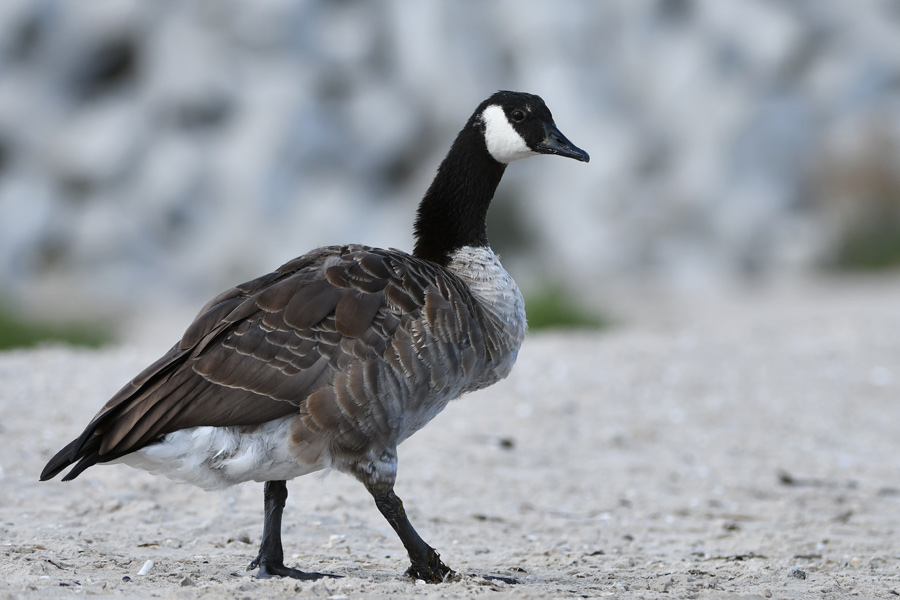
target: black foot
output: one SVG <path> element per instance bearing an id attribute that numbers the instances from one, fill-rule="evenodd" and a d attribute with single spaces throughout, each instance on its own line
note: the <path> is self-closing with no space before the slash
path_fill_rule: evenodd
<path id="1" fill-rule="evenodd" d="M 428 546 L 427 551 L 426 559 L 425 563 L 413 562 L 405 574 L 415 579 L 420 579 L 428 583 L 441 583 L 450 580 L 456 573 L 441 561 L 438 553 Z"/>
<path id="2" fill-rule="evenodd" d="M 486 580 L 491 581 L 499 581 L 503 582 L 507 584 L 514 585 L 520 582 L 515 578 L 496 575 L 481 575 L 480 577 Z M 473 574 L 473 576 L 478 577 L 478 575 Z"/>
<path id="3" fill-rule="evenodd" d="M 288 577 L 299 580 L 308 581 L 313 581 L 324 578 L 339 578 L 343 576 L 331 574 L 312 572 L 306 572 L 285 566 L 283 563 L 261 562 L 257 558 L 249 565 L 248 570 L 259 568 L 256 578 Z"/>

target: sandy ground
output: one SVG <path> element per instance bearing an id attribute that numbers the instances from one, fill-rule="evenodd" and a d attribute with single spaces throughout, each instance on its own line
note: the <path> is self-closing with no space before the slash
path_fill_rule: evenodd
<path id="1" fill-rule="evenodd" d="M 458 401 L 401 448 L 398 492 L 420 532 L 462 576 L 436 587 L 403 577 L 407 561 L 402 547 L 360 484 L 341 474 L 307 477 L 291 483 L 283 533 L 288 564 L 343 576 L 322 581 L 256 580 L 246 569 L 259 544 L 262 520 L 261 484 L 250 484 L 211 494 L 120 466 L 94 467 L 72 483 L 36 481 L 45 460 L 77 434 L 111 393 L 165 349 L 166 343 L 145 343 L 97 351 L 48 348 L 0 355 L 0 598 L 129 597 L 194 598 L 594 597 L 643 598 L 897 598 L 900 587 L 900 284 L 845 283 L 811 286 L 799 292 L 749 295 L 738 301 L 684 306 L 598 334 L 536 334 L 529 337 L 513 375 L 501 384 Z M 483 575 L 515 577 L 515 586 Z"/>

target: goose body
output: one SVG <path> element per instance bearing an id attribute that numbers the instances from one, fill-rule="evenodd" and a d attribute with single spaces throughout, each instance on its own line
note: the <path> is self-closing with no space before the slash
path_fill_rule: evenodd
<path id="1" fill-rule="evenodd" d="M 291 413 L 256 425 L 224 426 L 202 425 L 175 429 L 160 442 L 144 445 L 116 461 L 206 489 L 218 489 L 246 481 L 287 480 L 328 467 L 344 468 L 352 448 L 394 448 L 438 414 L 450 400 L 498 381 L 509 373 L 525 334 L 524 301 L 518 289 L 490 248 L 462 248 L 455 254 L 446 269 L 453 277 L 425 261 L 411 262 L 407 254 L 358 246 L 322 248 L 319 256 L 297 271 L 290 265 L 307 262 L 308 255 L 281 267 L 286 276 L 279 285 L 291 289 L 309 279 L 325 281 L 339 273 L 349 282 L 348 272 L 360 268 L 360 259 L 381 260 L 382 273 L 403 268 L 406 277 L 417 277 L 421 288 L 414 296 L 426 299 L 420 308 L 433 313 L 416 322 L 389 297 L 411 291 L 409 282 L 401 293 L 395 281 L 369 274 L 344 287 L 329 285 L 336 307 L 346 298 L 368 293 L 359 288 L 367 286 L 379 307 L 385 294 L 393 306 L 386 316 L 366 315 L 359 325 L 326 319 L 306 331 L 289 324 L 291 317 L 277 314 L 288 308 L 260 294 L 272 289 L 271 283 L 255 294 L 240 293 L 234 310 L 260 313 L 260 330 L 232 331 L 222 337 L 220 353 L 237 351 L 245 363 L 238 369 L 209 349 L 188 373 L 191 378 L 228 386 L 243 385 L 240 394 L 255 390 L 247 371 L 263 368 L 267 385 L 275 385 L 268 369 L 280 361 L 264 358 L 288 345 L 273 341 L 278 335 L 260 333 L 277 321 L 274 331 L 293 329 L 292 337 L 312 342 L 331 385 L 306 396 L 305 407 L 282 399 L 274 407 Z M 199 416 L 180 415 L 188 424 L 208 418 L 214 407 L 204 407 L 199 392 L 191 401 Z M 108 410 L 129 398 L 134 386 L 126 388 L 107 405 Z M 158 435 L 154 428 L 171 429 L 182 423 L 166 426 L 158 418 L 141 437 Z M 328 337 L 340 329 L 357 337 L 343 336 L 337 344 L 329 345 Z M 222 391 L 212 385 L 207 402 L 217 404 Z M 204 308 L 198 320 L 222 306 L 218 301 Z M 178 400 L 176 394 L 157 393 L 158 402 Z M 141 428 L 121 420 L 130 436 Z M 431 281 L 441 281 L 447 289 L 430 289 Z M 359 336 L 350 328 L 365 329 L 369 337 Z M 181 343 L 187 348 L 195 347 L 190 338 Z M 413 302 L 413 296 L 403 296 L 399 302 Z M 185 387 L 184 381 L 168 385 Z M 256 289 L 252 281 L 245 289 Z M 293 295 L 282 296 L 289 302 Z"/>
<path id="2" fill-rule="evenodd" d="M 50 479 L 74 464 L 63 480 L 71 480 L 93 464 L 120 462 L 211 490 L 247 481 L 265 482 L 265 522 L 259 555 L 251 564 L 261 576 L 322 577 L 284 566 L 280 530 L 287 480 L 330 467 L 356 476 L 374 497 L 376 505 L 398 533 L 411 558 L 410 575 L 435 583 L 453 573 L 413 529 L 393 488 L 397 470 L 396 447 L 437 415 L 453 398 L 493 384 L 509 374 L 525 335 L 524 301 L 516 285 L 489 246 L 485 229 L 486 211 L 508 163 L 537 153 L 556 154 L 587 161 L 589 156 L 561 135 L 543 101 L 535 95 L 500 91 L 480 104 L 457 138 L 420 204 L 415 224 L 416 246 L 413 253 L 354 245 L 321 247 L 285 264 L 275 271 L 222 293 L 202 308 L 179 342 L 109 400 L 80 435 L 49 460 L 40 479 Z"/>

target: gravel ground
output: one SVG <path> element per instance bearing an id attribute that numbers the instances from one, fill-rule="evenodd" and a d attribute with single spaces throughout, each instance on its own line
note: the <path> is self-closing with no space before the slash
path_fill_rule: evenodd
<path id="1" fill-rule="evenodd" d="M 97 351 L 51 347 L 0 355 L 0 599 L 70 597 L 250 598 L 343 597 L 392 598 L 397 596 L 523 598 L 567 597 L 802 598 L 897 598 L 900 584 L 900 283 L 844 281 L 652 311 L 599 334 L 530 334 L 511 378 L 494 387 L 459 400 L 401 448 L 398 491 L 419 531 L 462 576 L 449 583 L 432 587 L 403 577 L 407 562 L 402 547 L 360 484 L 341 474 L 307 477 L 291 483 L 283 533 L 288 564 L 343 576 L 315 582 L 255 579 L 245 570 L 260 543 L 263 486 L 250 484 L 211 494 L 121 466 L 94 467 L 72 483 L 36 481 L 45 460 L 78 433 L 108 396 L 167 347 L 165 342 L 145 342 Z M 482 575 L 514 577 L 516 585 Z"/>

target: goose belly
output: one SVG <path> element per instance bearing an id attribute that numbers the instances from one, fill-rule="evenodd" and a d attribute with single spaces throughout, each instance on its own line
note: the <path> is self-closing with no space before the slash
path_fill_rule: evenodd
<path id="1" fill-rule="evenodd" d="M 294 457 L 290 451 L 291 426 L 295 417 L 291 416 L 250 427 L 195 427 L 166 434 L 161 442 L 149 445 L 113 461 L 145 470 L 155 475 L 161 475 L 178 482 L 189 483 L 208 490 L 220 489 L 247 481 L 287 480 L 326 468 L 328 464 L 328 456 L 323 454 L 315 464 L 305 464 Z"/>

